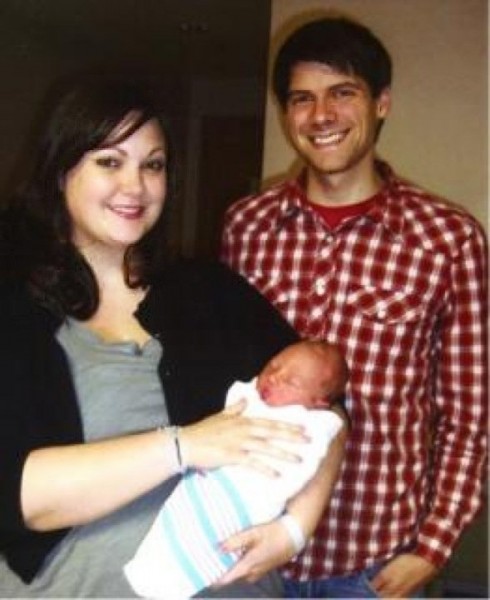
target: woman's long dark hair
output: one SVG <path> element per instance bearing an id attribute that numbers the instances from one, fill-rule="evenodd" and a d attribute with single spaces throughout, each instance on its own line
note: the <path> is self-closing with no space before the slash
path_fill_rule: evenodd
<path id="1" fill-rule="evenodd" d="M 165 208 L 174 192 L 175 178 L 169 136 L 169 127 L 159 105 L 158 96 L 150 92 L 150 87 L 132 78 L 108 77 L 98 74 L 63 81 L 54 86 L 48 98 L 53 100 L 37 137 L 32 168 L 11 197 L 0 220 L 0 271 L 4 279 L 26 282 L 37 301 L 60 316 L 70 315 L 83 320 L 94 314 L 99 304 L 99 288 L 91 268 L 71 240 L 71 221 L 60 185 L 68 171 L 76 165 L 86 152 L 104 146 L 109 138 L 111 144 L 118 143 L 131 135 L 150 119 L 157 120 L 166 139 L 168 187 Z M 150 285 L 166 259 L 165 209 L 151 230 L 139 241 L 127 250 L 125 258 L 125 275 L 128 285 L 135 287 Z M 129 123 L 118 129 L 123 121 Z"/>

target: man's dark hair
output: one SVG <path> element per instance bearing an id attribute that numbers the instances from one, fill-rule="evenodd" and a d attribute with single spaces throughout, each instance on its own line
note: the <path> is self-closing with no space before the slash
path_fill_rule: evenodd
<path id="1" fill-rule="evenodd" d="M 312 21 L 300 27 L 284 42 L 277 55 L 273 71 L 273 89 L 279 103 L 284 108 L 287 102 L 292 68 L 299 62 L 315 62 L 325 64 L 340 72 L 359 77 L 367 83 L 373 98 L 378 98 L 381 92 L 391 84 L 391 58 L 383 45 L 368 28 L 345 17 L 332 17 Z"/>

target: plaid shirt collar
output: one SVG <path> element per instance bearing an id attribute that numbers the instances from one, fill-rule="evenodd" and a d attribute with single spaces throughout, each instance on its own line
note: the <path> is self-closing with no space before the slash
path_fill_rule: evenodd
<path id="1" fill-rule="evenodd" d="M 375 165 L 385 184 L 373 206 L 368 210 L 364 217 L 381 224 L 395 236 L 401 235 L 405 227 L 405 218 L 397 200 L 400 195 L 400 181 L 395 175 L 390 166 L 386 163 L 378 160 Z M 306 173 L 304 169 L 298 177 L 285 183 L 285 194 L 278 208 L 276 228 L 278 232 L 287 222 L 302 211 L 310 212 L 311 210 L 307 203 L 304 185 Z"/>

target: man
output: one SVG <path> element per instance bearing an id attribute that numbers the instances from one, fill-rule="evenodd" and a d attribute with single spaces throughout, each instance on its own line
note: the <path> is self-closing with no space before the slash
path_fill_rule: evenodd
<path id="1" fill-rule="evenodd" d="M 352 425 L 339 479 L 324 517 L 305 550 L 284 572 L 288 596 L 363 597 L 375 593 L 384 597 L 405 597 L 423 587 L 448 559 L 460 535 L 480 507 L 486 455 L 487 349 L 487 250 L 483 230 L 469 214 L 403 180 L 375 156 L 375 143 L 390 108 L 391 59 L 382 44 L 368 29 L 348 19 L 338 17 L 309 22 L 291 35 L 277 54 L 272 81 L 290 142 L 306 167 L 297 180 L 284 182 L 260 195 L 240 200 L 227 211 L 221 258 L 255 285 L 304 337 L 323 338 L 342 347 L 351 373 L 346 399 Z"/>

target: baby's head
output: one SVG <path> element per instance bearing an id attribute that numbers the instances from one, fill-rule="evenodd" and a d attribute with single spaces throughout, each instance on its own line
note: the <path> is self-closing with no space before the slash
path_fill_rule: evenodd
<path id="1" fill-rule="evenodd" d="M 276 406 L 291 404 L 300 404 L 308 408 L 327 408 L 331 402 L 343 394 L 348 376 L 348 368 L 342 354 L 336 346 L 323 341 L 304 340 L 289 346 L 273 357 L 262 370 L 257 379 L 257 388 L 263 400 L 269 405 Z"/>

